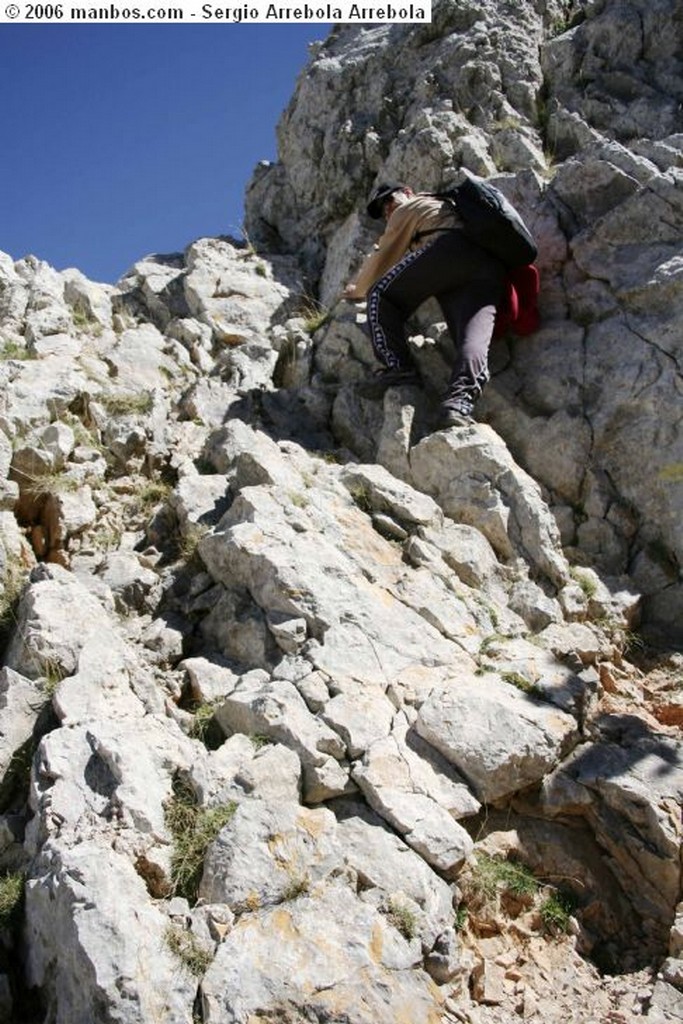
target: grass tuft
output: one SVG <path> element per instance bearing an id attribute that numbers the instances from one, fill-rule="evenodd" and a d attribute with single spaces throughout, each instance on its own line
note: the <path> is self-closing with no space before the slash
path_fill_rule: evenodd
<path id="1" fill-rule="evenodd" d="M 544 929 L 551 934 L 555 935 L 567 933 L 569 929 L 570 919 L 576 908 L 576 900 L 570 895 L 565 892 L 555 890 L 550 893 L 540 906 L 539 911 Z"/>
<path id="2" fill-rule="evenodd" d="M 149 514 L 159 505 L 165 502 L 173 490 L 169 484 L 162 481 L 155 481 L 149 480 L 140 487 L 135 496 L 135 506 L 137 513 L 146 515 Z"/>
<path id="3" fill-rule="evenodd" d="M 528 867 L 512 860 L 504 860 L 486 855 L 478 855 L 476 862 L 471 864 L 467 875 L 461 883 L 463 899 L 457 910 L 457 927 L 462 927 L 470 921 L 476 922 L 482 911 L 499 911 L 506 915 L 511 913 L 516 917 L 515 903 L 534 913 L 536 920 L 533 928 L 539 928 L 548 935 L 557 936 L 569 931 L 571 917 L 578 905 L 578 901 L 572 893 L 536 878 Z M 511 904 L 511 896 L 516 898 Z"/>
<path id="4" fill-rule="evenodd" d="M 456 909 L 454 926 L 456 931 L 459 932 L 464 931 L 467 925 L 469 916 L 467 907 L 465 903 L 461 902 Z"/>
<path id="5" fill-rule="evenodd" d="M 528 695 L 538 697 L 543 696 L 543 690 L 535 683 L 530 681 L 525 677 L 519 673 L 512 671 L 507 671 L 502 673 L 502 679 L 522 692 Z"/>
<path id="6" fill-rule="evenodd" d="M 199 557 L 198 547 L 201 541 L 210 531 L 210 527 L 206 524 L 198 523 L 188 523 L 181 535 L 179 532 L 177 543 L 179 559 L 184 563 L 190 563 L 196 556 Z"/>
<path id="7" fill-rule="evenodd" d="M 144 415 L 150 413 L 153 407 L 154 401 L 153 395 L 149 392 L 139 392 L 137 393 L 111 393 L 98 395 L 96 400 L 112 415 L 116 416 L 135 415 Z"/>
<path id="8" fill-rule="evenodd" d="M 237 808 L 236 802 L 209 808 L 199 806 L 189 785 L 177 782 L 174 788 L 174 794 L 166 809 L 166 822 L 175 842 L 171 866 L 172 893 L 186 898 L 192 905 L 196 902 L 206 851 L 221 830 L 232 818 Z"/>
<path id="9" fill-rule="evenodd" d="M 13 872 L 0 877 L 0 930 L 11 927 L 15 922 L 23 904 L 25 882 L 24 875 L 20 872 Z"/>
<path id="10" fill-rule="evenodd" d="M 208 701 L 195 705 L 191 710 L 194 717 L 189 733 L 191 737 L 199 740 L 210 750 L 218 749 L 224 741 L 224 734 L 215 718 L 215 713 L 218 701 Z"/>
<path id="11" fill-rule="evenodd" d="M 31 476 L 26 475 L 20 485 L 22 493 L 36 499 L 49 495 L 56 495 L 68 493 L 75 493 L 80 487 L 78 480 L 64 472 L 56 472 L 47 474 Z"/>
<path id="12" fill-rule="evenodd" d="M 503 860 L 485 855 L 478 855 L 476 866 L 473 866 L 468 896 L 471 901 L 474 897 L 480 903 L 486 903 L 494 899 L 499 888 L 518 896 L 535 895 L 540 885 L 529 868 L 510 860 Z"/>
<path id="13" fill-rule="evenodd" d="M 370 516 L 374 510 L 371 491 L 367 485 L 360 481 L 349 488 L 349 493 L 352 500 L 359 509 Z"/>
<path id="14" fill-rule="evenodd" d="M 9 563 L 5 577 L 2 581 L 2 592 L 0 596 L 0 627 L 5 626 L 9 620 L 15 621 L 17 605 L 21 597 L 28 578 L 28 570 L 20 567 L 13 563 Z"/>
<path id="15" fill-rule="evenodd" d="M 303 328 L 309 335 L 313 334 L 331 318 L 331 311 L 322 306 L 318 301 L 308 296 L 305 296 L 297 315 L 303 319 Z"/>
<path id="16" fill-rule="evenodd" d="M 35 358 L 35 354 L 29 350 L 27 346 L 16 341 L 6 339 L 0 341 L 0 360 L 29 360 Z"/>
<path id="17" fill-rule="evenodd" d="M 417 918 L 415 912 L 405 903 L 398 898 L 393 896 L 389 898 L 387 906 L 387 917 L 391 923 L 407 941 L 412 940 L 417 932 Z"/>
<path id="18" fill-rule="evenodd" d="M 166 930 L 165 939 L 167 946 L 193 977 L 201 977 L 209 967 L 213 959 L 213 953 L 200 943 L 192 932 L 186 930 L 180 926 L 171 924 Z"/>
<path id="19" fill-rule="evenodd" d="M 309 893 L 311 883 L 308 874 L 304 873 L 292 874 L 290 880 L 282 892 L 282 901 L 291 901 L 296 899 L 300 896 Z"/>
<path id="20" fill-rule="evenodd" d="M 253 733 L 248 736 L 249 739 L 257 751 L 274 742 L 272 738 L 264 734 Z"/>
<path id="21" fill-rule="evenodd" d="M 288 495 L 291 505 L 303 509 L 309 506 L 309 500 L 307 496 L 299 492 L 292 491 Z"/>
<path id="22" fill-rule="evenodd" d="M 597 592 L 597 584 L 594 578 L 582 572 L 578 569 L 572 569 L 570 574 L 588 600 L 594 597 Z"/>

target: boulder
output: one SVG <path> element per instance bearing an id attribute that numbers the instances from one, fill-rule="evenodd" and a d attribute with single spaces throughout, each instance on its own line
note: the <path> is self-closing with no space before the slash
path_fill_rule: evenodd
<path id="1" fill-rule="evenodd" d="M 463 677 L 435 689 L 419 711 L 415 727 L 419 735 L 433 745 L 464 776 L 481 802 L 495 802 L 527 787 L 541 783 L 544 777 L 556 767 L 578 741 L 578 732 L 574 717 L 533 697 L 489 672 L 484 672 L 478 677 Z"/>
<path id="2" fill-rule="evenodd" d="M 438 1024 L 441 998 L 427 974 L 416 967 L 420 953 L 374 908 L 355 896 L 339 881 L 312 895 L 302 895 L 286 904 L 262 912 L 244 915 L 218 948 L 217 954 L 201 985 L 203 1017 L 208 1022 L 236 1021 L 258 1012 L 274 1015 L 290 1012 L 342 1018 L 353 1024 L 365 1024 L 369 1018 L 380 1024 L 392 1024 L 403 1015 L 416 1024 Z"/>
<path id="3" fill-rule="evenodd" d="M 675 738 L 653 733 L 642 720 L 630 715 L 613 714 L 600 718 L 598 735 L 595 740 L 577 747 L 569 759 L 544 781 L 542 791 L 545 810 L 552 815 L 578 812 L 589 819 L 600 844 L 608 851 L 614 873 L 655 936 L 668 933 L 678 900 L 681 880 L 680 853 L 680 820 L 674 809 L 678 806 L 683 782 L 683 748 Z"/>
<path id="4" fill-rule="evenodd" d="M 97 1016 L 113 1014 L 129 1024 L 142 1019 L 162 1018 L 174 1024 L 191 1024 L 196 981 L 172 953 L 166 937 L 169 921 L 163 911 L 148 900 L 144 883 L 124 856 L 112 849 L 109 844 L 87 839 L 68 851 L 47 847 L 26 883 L 27 981 L 33 987 L 49 983 L 55 999 L 55 1024 L 85 1024 Z M 153 973 L 139 951 L 153 942 L 155 966 Z"/>
<path id="5" fill-rule="evenodd" d="M 446 875 L 455 875 L 472 849 L 472 841 L 457 819 L 476 813 L 480 806 L 460 776 L 432 751 L 421 745 L 410 733 L 405 722 L 398 721 L 393 735 L 373 743 L 360 764 L 354 765 L 353 778 L 373 809 L 402 835 L 407 845 L 418 852 L 430 865 Z"/>
<path id="6" fill-rule="evenodd" d="M 568 580 L 568 566 L 562 553 L 556 524 L 543 500 L 537 484 L 514 461 L 505 445 L 490 428 L 482 426 L 436 433 L 419 442 L 410 458 L 416 485 L 434 496 L 450 519 L 477 527 L 485 536 L 501 559 L 509 562 L 520 556 L 555 585 L 560 586 Z"/>
<path id="7" fill-rule="evenodd" d="M 237 914 L 263 910 L 291 901 L 315 888 L 319 881 L 340 868 L 340 851 L 336 839 L 336 819 L 329 810 L 322 808 L 308 809 L 293 802 L 272 806 L 253 799 L 241 802 L 230 822 L 225 825 L 211 846 L 206 857 L 199 895 L 206 902 L 226 904 Z M 243 851 L 248 846 L 249 858 L 244 858 Z"/>

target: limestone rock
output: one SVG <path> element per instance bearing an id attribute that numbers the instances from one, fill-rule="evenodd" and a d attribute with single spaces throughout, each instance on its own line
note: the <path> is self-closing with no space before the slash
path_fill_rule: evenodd
<path id="1" fill-rule="evenodd" d="M 625 573 L 635 544 L 640 553 L 660 542 L 680 562 L 673 483 L 680 444 L 671 398 L 676 392 L 675 321 L 681 295 L 676 246 L 680 233 L 680 125 L 675 121 L 681 91 L 676 57 L 681 39 L 671 0 L 661 0 L 656 14 L 635 2 L 625 13 L 611 1 L 570 14 L 551 2 L 539 9 L 523 4 L 504 25 L 494 4 L 484 3 L 475 15 L 440 5 L 429 39 L 418 25 L 391 31 L 380 25 L 360 39 L 353 26 L 340 30 L 318 47 L 279 126 L 279 161 L 258 166 L 247 194 L 247 229 L 260 245 L 299 253 L 313 277 L 319 277 L 322 300 L 329 303 L 352 274 L 373 237 L 360 211 L 373 181 L 396 179 L 427 190 L 455 177 L 460 166 L 488 177 L 502 167 L 508 174 L 495 179 L 519 206 L 540 241 L 542 331 L 518 344 L 494 345 L 493 356 L 505 352 L 481 403 L 482 414 L 509 443 L 518 463 L 558 499 L 581 509 L 592 487 L 602 506 L 589 523 L 573 522 L 595 567 L 612 575 Z M 326 330 L 314 359 L 325 379 L 353 383 L 374 362 L 361 335 L 362 314 L 342 308 Z M 336 405 L 336 433 L 366 461 L 376 458 L 405 478 L 391 426 L 378 448 L 370 441 L 382 433 L 375 404 L 368 416 L 343 388 Z M 680 620 L 681 588 L 668 586 L 666 598 L 647 593 L 645 617 L 670 635 Z M 523 168 L 546 172 L 533 97 L 541 79 L 546 83 L 547 137 L 556 164 L 551 182 Z M 433 390 L 443 389 L 449 360 L 421 350 L 415 336 L 410 344 Z M 419 313 L 421 337 L 438 340 L 437 312 Z M 657 454 L 651 481 L 638 472 L 642 447 Z M 653 434 L 664 410 L 671 426 L 668 444 L 660 449 Z M 491 55 L 499 49 L 508 54 L 505 75 Z M 656 27 L 664 19 L 675 27 L 665 41 Z M 539 39 L 539 61 L 529 55 L 528 39 Z M 624 329 L 630 339 L 626 358 L 622 342 Z M 645 389 L 638 368 L 649 367 Z M 392 95 L 391 116 L 383 104 Z"/>
<path id="2" fill-rule="evenodd" d="M 334 676 L 338 686 L 356 686 L 358 682 L 375 680 L 378 662 L 387 681 L 409 664 L 421 660 L 425 638 L 429 640 L 428 663 L 446 663 L 458 656 L 457 646 L 381 582 L 386 573 L 390 582 L 400 567 L 400 558 L 388 542 L 380 540 L 359 512 L 344 510 L 337 521 L 329 508 L 318 511 L 315 505 L 288 504 L 286 492 L 264 487 L 244 487 L 213 535 L 203 538 L 198 548 L 212 575 L 229 587 L 246 586 L 263 611 L 306 620 L 309 639 L 316 641 L 313 665 Z M 340 534 L 349 542 L 346 551 L 334 543 Z M 373 562 L 378 576 L 377 582 L 366 577 Z"/>
<path id="3" fill-rule="evenodd" d="M 77 845 L 85 835 L 97 838 L 105 822 L 118 821 L 119 850 L 127 850 L 132 859 L 158 845 L 168 850 L 168 834 L 165 823 L 164 803 L 171 797 L 173 774 L 180 769 L 186 770 L 196 756 L 192 742 L 158 718 L 145 719 L 139 711 L 116 723 L 92 721 L 51 732 L 41 742 L 35 768 L 31 801 L 35 816 L 31 823 L 29 839 L 34 854 L 49 835 L 58 839 L 60 847 Z"/>
<path id="4" fill-rule="evenodd" d="M 520 467 L 516 466 L 507 449 L 489 428 L 480 426 L 475 428 L 437 433 L 421 441 L 416 447 L 412 459 L 415 482 L 419 487 L 436 496 L 445 513 L 455 520 L 475 525 L 482 531 L 500 557 L 509 560 L 520 554 L 555 584 L 567 582 L 568 568 L 561 552 L 556 525 L 544 504 L 537 486 Z M 452 463 L 454 473 L 444 472 L 444 461 Z"/>
<path id="5" fill-rule="evenodd" d="M 414 963 L 408 942 L 387 924 L 379 912 L 349 893 L 339 882 L 326 888 L 316 896 L 302 896 L 290 903 L 259 914 L 245 915 L 221 944 L 201 987 L 204 1019 L 209 1022 L 238 1021 L 257 1011 L 278 1014 L 286 1007 L 304 1007 L 320 1015 L 342 1016 L 352 1024 L 364 1024 L 370 1018 L 380 1024 L 393 1024 L 402 1013 L 418 1024 L 436 1024 L 440 1017 L 439 1000 L 426 973 L 410 969 Z"/>
<path id="6" fill-rule="evenodd" d="M 637 629 L 676 644 L 683 622 L 680 394 L 682 282 L 681 20 L 675 0 L 599 0 L 572 11 L 561 1 L 439 3 L 429 24 L 339 25 L 314 48 L 278 127 L 278 159 L 257 168 L 246 198 L 249 244 L 228 237 L 198 239 L 184 251 L 140 259 L 115 287 L 0 253 L 0 582 L 4 662 L 0 676 L 0 873 L 25 871 L 28 895 L 0 948 L 0 1017 L 30 985 L 54 1024 L 99 1020 L 191 1022 L 197 1011 L 214 1024 L 255 1019 L 504 1023 L 680 1018 L 680 720 L 675 657 L 654 673 L 627 647 Z M 434 416 L 453 363 L 453 347 L 435 301 L 414 312 L 407 341 L 425 384 L 369 399 L 356 387 L 376 366 L 363 309 L 337 298 L 377 236 L 362 210 L 371 184 L 389 178 L 430 190 L 457 179 L 463 168 L 490 177 L 518 207 L 539 240 L 541 329 L 526 338 L 500 337 L 490 347 L 491 377 L 470 428 L 434 432 Z M 578 904 L 568 935 L 541 935 L 539 913 L 508 897 L 470 928 L 461 918 L 473 852 L 522 859 L 542 879 L 568 878 Z M 219 804 L 236 810 L 219 835 L 193 830 L 205 902 L 173 895 L 178 840 L 167 813 L 182 791 L 202 823 Z M 598 974 L 590 956 L 603 955 L 615 974 Z"/>
<path id="7" fill-rule="evenodd" d="M 31 678 L 57 671 L 64 676 L 72 674 L 77 668 L 79 654 L 88 638 L 109 630 L 108 617 L 102 606 L 83 585 L 61 567 L 55 566 L 46 571 L 41 581 L 31 584 L 22 599 L 19 609 L 19 627 L 6 655 L 6 665 Z"/>
<path id="8" fill-rule="evenodd" d="M 217 474 L 200 474 L 195 471 L 186 473 L 182 476 L 173 492 L 171 502 L 178 518 L 180 530 L 189 542 L 200 537 L 204 528 L 220 519 L 228 504 L 228 482 L 225 476 Z"/>
<path id="9" fill-rule="evenodd" d="M 479 805 L 459 776 L 440 760 L 437 755 L 421 748 L 409 734 L 407 727 L 398 721 L 396 731 L 386 739 L 374 742 L 360 764 L 354 767 L 353 777 L 373 809 L 402 835 L 409 846 L 419 852 L 429 864 L 446 874 L 455 874 L 472 849 L 472 841 L 456 819 L 475 813 Z"/>
<path id="10" fill-rule="evenodd" d="M 100 633 L 85 637 L 78 653 L 78 660 L 74 671 L 57 683 L 52 700 L 55 712 L 62 723 L 70 726 L 109 717 L 111 713 L 120 720 L 142 716 L 145 706 L 132 686 L 131 659 L 122 640 L 112 628 Z M 54 686 L 56 681 L 48 675 L 49 685 Z M 51 670 L 59 672 L 58 664 Z"/>
<path id="11" fill-rule="evenodd" d="M 201 239 L 188 248 L 186 255 L 187 273 L 183 282 L 184 293 L 191 313 L 211 328 L 217 341 L 222 345 L 238 347 L 256 336 L 272 319 L 289 295 L 285 286 L 268 275 L 255 273 L 255 266 L 267 266 L 252 254 L 221 239 Z M 248 360 L 238 359 L 231 365 L 247 370 Z M 279 267 L 285 277 L 287 271 L 282 262 Z M 293 279 L 294 266 L 291 262 L 289 268 Z"/>
<path id="12" fill-rule="evenodd" d="M 52 494 L 48 496 L 42 516 L 42 520 L 47 533 L 49 549 L 67 547 L 70 540 L 82 533 L 96 521 L 97 510 L 92 498 L 91 487 L 87 485 L 71 493 Z"/>
<path id="13" fill-rule="evenodd" d="M 82 328 L 100 328 L 111 327 L 112 317 L 112 287 L 91 282 L 78 270 L 71 268 L 63 273 L 65 300 L 72 308 L 76 326 Z"/>
<path id="14" fill-rule="evenodd" d="M 496 1005 L 502 1003 L 505 997 L 504 986 L 504 969 L 494 962 L 483 960 L 475 968 L 472 976 L 473 982 L 473 996 L 476 1002 L 491 1005 Z"/>
<path id="15" fill-rule="evenodd" d="M 450 887 L 428 866 L 423 858 L 413 851 L 364 804 L 352 799 L 346 798 L 335 803 L 334 808 L 338 820 L 337 834 L 345 862 L 356 875 L 364 898 L 382 894 L 376 905 L 383 906 L 393 896 L 397 899 L 404 896 L 417 908 L 415 927 L 424 948 L 432 948 L 437 939 L 450 925 L 452 914 L 452 893 Z"/>
<path id="16" fill-rule="evenodd" d="M 354 466 L 346 469 L 342 475 L 342 479 L 352 494 L 361 495 L 368 506 L 377 510 L 387 512 L 399 521 L 413 527 L 423 525 L 440 524 L 442 520 L 441 510 L 437 504 L 426 496 L 402 484 L 380 466 L 366 467 Z"/>
<path id="17" fill-rule="evenodd" d="M 41 707 L 47 703 L 48 697 L 40 683 L 26 678 L 9 668 L 3 667 L 0 671 L 0 706 L 2 710 L 2 726 L 0 726 L 0 783 L 4 780 L 21 748 L 31 740 Z"/>
<path id="18" fill-rule="evenodd" d="M 668 927 L 678 897 L 677 892 L 680 876 L 678 853 L 680 846 L 680 821 L 674 810 L 680 799 L 682 753 L 680 743 L 668 737 L 652 735 L 639 719 L 628 715 L 605 716 L 600 723 L 600 736 L 593 742 L 578 747 L 566 763 L 544 783 L 543 792 L 548 811 L 554 814 L 576 802 L 574 797 L 564 798 L 562 792 L 564 780 L 569 782 L 585 813 L 592 821 L 600 842 L 609 850 L 615 872 L 656 931 Z M 617 822 L 625 823 L 632 834 L 627 853 L 611 838 Z"/>
<path id="19" fill-rule="evenodd" d="M 304 769 L 305 786 L 309 800 L 313 801 L 340 794 L 347 789 L 347 775 L 336 763 L 345 757 L 345 747 L 339 736 L 319 719 L 311 715 L 296 688 L 282 679 L 268 684 L 250 684 L 246 681 L 238 687 L 217 706 L 215 714 L 217 721 L 228 734 L 237 731 L 256 736 L 266 736 L 291 748 L 299 755 Z"/>
<path id="20" fill-rule="evenodd" d="M 184 659 L 180 667 L 187 672 L 192 695 L 196 701 L 211 703 L 233 691 L 239 680 L 239 676 L 227 665 L 222 665 L 214 659 L 202 657 Z"/>
<path id="21" fill-rule="evenodd" d="M 590 668 L 586 669 L 579 653 L 572 645 L 574 631 L 572 627 L 557 627 L 551 636 L 560 637 L 566 631 L 569 635 L 562 646 L 548 635 L 548 648 L 543 648 L 521 637 L 513 640 L 494 639 L 484 641 L 481 655 L 482 667 L 499 672 L 502 679 L 537 698 L 548 701 L 574 716 L 581 727 L 591 718 L 596 707 L 599 688 L 598 674 Z M 575 654 L 575 665 L 568 664 L 571 654 Z"/>
<path id="22" fill-rule="evenodd" d="M 436 688 L 418 713 L 416 728 L 419 734 L 438 749 L 468 780 L 480 801 L 492 802 L 540 781 L 552 770 L 578 740 L 575 722 L 570 716 L 533 698 L 487 672 L 476 678 L 453 680 L 449 685 Z"/>
<path id="23" fill-rule="evenodd" d="M 186 317 L 189 311 L 183 292 L 183 282 L 184 260 L 182 254 L 156 254 L 137 261 L 118 283 L 119 294 L 115 298 L 114 305 L 118 313 L 143 309 L 147 318 L 163 331 L 173 317 Z"/>
<path id="24" fill-rule="evenodd" d="M 242 763 L 234 778 L 234 785 L 240 790 L 271 805 L 279 805 L 285 803 L 297 803 L 301 800 L 302 790 L 302 772 L 300 760 L 295 752 L 281 744 L 266 744 L 262 749 L 256 748 L 253 755 L 249 760 Z"/>
<path id="25" fill-rule="evenodd" d="M 86 840 L 69 851 L 46 850 L 26 885 L 26 910 L 29 951 L 27 967 L 29 984 L 44 985 L 49 974 L 55 1001 L 55 1021 L 61 1024 L 86 1024 L 96 1014 L 116 1014 L 120 1020 L 130 1022 L 160 1017 L 178 1024 L 190 1024 L 196 984 L 189 973 L 181 969 L 165 941 L 168 917 L 147 900 L 144 884 L 127 860 L 106 844 Z M 140 951 L 154 943 L 155 969 L 152 973 Z"/>
<path id="26" fill-rule="evenodd" d="M 501 566 L 490 544 L 482 532 L 474 526 L 446 520 L 440 530 L 433 530 L 427 527 L 422 531 L 422 535 L 439 549 L 447 566 L 455 572 L 462 582 L 474 588 L 483 587 L 491 579 L 499 575 Z"/>
<path id="27" fill-rule="evenodd" d="M 7 329 L 11 328 L 19 333 L 19 329 L 23 324 L 23 316 L 28 300 L 27 289 L 16 269 L 11 257 L 4 252 L 0 256 L 0 314 Z"/>
<path id="28" fill-rule="evenodd" d="M 353 694 L 340 693 L 327 702 L 321 715 L 322 719 L 341 736 L 344 741 L 349 758 L 353 760 L 359 757 L 371 746 L 373 742 L 390 734 L 395 709 L 380 688 L 364 688 Z"/>
<path id="29" fill-rule="evenodd" d="M 158 601 L 160 594 L 160 582 L 157 573 L 141 564 L 140 558 L 133 552 L 122 551 L 109 554 L 99 570 L 99 575 L 111 591 L 119 611 L 126 612 L 135 609 L 140 612 L 153 609 Z"/>
<path id="30" fill-rule="evenodd" d="M 237 914 L 269 908 L 290 901 L 314 888 L 317 882 L 339 868 L 339 852 L 335 843 L 336 820 L 331 812 L 323 808 L 307 809 L 294 802 L 271 808 L 257 799 L 241 802 L 230 823 L 226 824 L 212 845 L 205 860 L 200 895 L 206 902 L 225 903 Z M 248 843 L 250 856 L 244 859 L 243 852 Z"/>

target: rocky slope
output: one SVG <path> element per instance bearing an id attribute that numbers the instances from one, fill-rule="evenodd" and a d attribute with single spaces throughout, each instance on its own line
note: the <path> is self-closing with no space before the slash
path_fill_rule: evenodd
<path id="1" fill-rule="evenodd" d="M 676 307 L 681 300 L 674 236 L 680 232 L 679 13 L 670 5 L 589 5 L 574 28 L 557 22 L 569 9 L 542 4 L 438 6 L 432 27 L 337 29 L 312 58 L 280 127 L 280 163 L 257 171 L 249 196 L 251 246 L 227 238 L 201 239 L 181 254 L 143 259 L 114 288 L 91 283 L 75 270 L 58 273 L 37 259 L 0 257 L 3 406 L 0 421 L 0 540 L 4 650 L 0 686 L 0 1017 L 14 1024 L 336 1022 L 663 1022 L 683 1019 L 683 920 L 681 910 L 681 656 L 672 651 L 647 664 L 636 633 L 641 618 L 672 641 L 680 584 L 671 579 L 679 542 Z M 430 419 L 448 342 L 427 309 L 413 339 L 430 389 L 389 391 L 383 401 L 361 398 L 353 386 L 373 362 L 360 310 L 331 300 L 370 234 L 354 209 L 377 172 L 435 181 L 463 163 L 477 171 L 499 171 L 540 234 L 545 326 L 533 339 L 497 344 L 497 372 L 479 425 L 433 434 Z M 627 438 L 634 430 L 659 442 L 635 467 Z M 558 165 L 550 178 L 543 147 L 553 131 Z M 668 12 L 670 32 L 656 32 L 653 17 Z"/>
<path id="2" fill-rule="evenodd" d="M 490 3 L 479 0 L 437 4 L 432 25 L 336 29 L 302 75 L 295 95 L 279 127 L 280 162 L 257 169 L 247 197 L 247 226 L 253 242 L 302 256 L 309 274 L 319 282 L 321 302 L 329 307 L 372 237 L 360 202 L 376 179 L 402 181 L 427 190 L 454 179 L 460 166 L 495 179 L 520 208 L 539 239 L 543 311 L 542 330 L 531 341 L 498 343 L 494 352 L 495 381 L 480 412 L 504 438 L 517 460 L 543 485 L 567 547 L 577 548 L 577 557 L 610 576 L 628 575 L 644 599 L 644 618 L 667 638 L 683 636 L 681 477 L 683 443 L 677 413 L 681 391 L 681 238 L 683 231 L 683 14 L 676 0 Z M 443 342 L 433 311 L 421 317 L 425 361 L 436 383 L 443 380 Z M 340 341 L 340 356 L 350 348 L 345 335 Z"/>

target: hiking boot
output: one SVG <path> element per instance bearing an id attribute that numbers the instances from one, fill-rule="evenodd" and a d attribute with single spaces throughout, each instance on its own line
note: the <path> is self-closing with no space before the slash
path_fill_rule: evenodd
<path id="1" fill-rule="evenodd" d="M 375 397 L 381 397 L 385 391 L 392 387 L 409 386 L 421 386 L 421 377 L 415 368 L 385 368 L 375 372 L 372 377 L 358 385 L 358 392 L 361 396 L 370 398 Z"/>
<path id="2" fill-rule="evenodd" d="M 472 425 L 474 420 L 471 414 L 473 406 L 463 403 L 458 407 L 442 407 L 439 414 L 437 429 L 439 430 L 448 429 L 452 427 L 463 427 Z"/>

